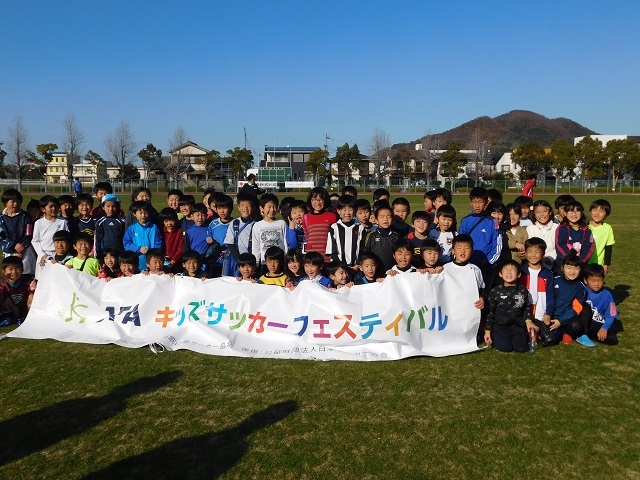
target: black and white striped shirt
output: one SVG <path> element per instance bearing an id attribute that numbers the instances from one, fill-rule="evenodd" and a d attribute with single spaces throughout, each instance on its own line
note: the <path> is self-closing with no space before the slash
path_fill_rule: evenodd
<path id="1" fill-rule="evenodd" d="M 355 264 L 361 251 L 362 242 L 365 230 L 363 226 L 352 221 L 344 223 L 341 220 L 331 225 L 329 230 L 326 253 L 330 257 L 332 261 L 342 261 L 350 266 Z"/>

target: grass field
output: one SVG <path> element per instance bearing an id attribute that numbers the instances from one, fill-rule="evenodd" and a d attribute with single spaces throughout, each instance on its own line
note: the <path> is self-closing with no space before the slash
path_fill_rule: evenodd
<path id="1" fill-rule="evenodd" d="M 356 478 L 449 479 L 472 478 L 640 478 L 640 374 L 637 367 L 640 343 L 635 323 L 640 311 L 637 236 L 640 225 L 640 196 L 609 196 L 614 211 L 610 219 L 616 235 L 612 269 L 606 283 L 614 292 L 625 328 L 619 346 L 587 349 L 576 344 L 537 350 L 536 354 L 503 354 L 493 351 L 437 359 L 425 357 L 391 362 L 324 362 L 213 357 L 185 351 L 154 354 L 147 348 L 140 349 L 15 339 L 0 340 L 2 409 L 0 413 L 0 478 L 16 479 L 39 478 L 73 479 L 80 478 L 259 478 L 276 479 Z M 468 211 L 468 198 L 456 196 L 453 203 L 462 215 Z M 410 197 L 414 208 L 421 206 L 421 196 Z M 578 197 L 588 207 L 593 196 Z"/>

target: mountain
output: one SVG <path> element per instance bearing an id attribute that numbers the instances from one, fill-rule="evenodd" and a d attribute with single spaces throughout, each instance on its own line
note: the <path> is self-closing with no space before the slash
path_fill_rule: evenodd
<path id="1" fill-rule="evenodd" d="M 556 140 L 563 139 L 573 144 L 574 137 L 597 134 L 595 132 L 570 119 L 562 118 L 550 119 L 534 112 L 522 110 L 515 110 L 493 118 L 482 116 L 439 134 L 431 135 L 411 143 L 428 143 L 433 148 L 440 148 L 445 149 L 453 141 L 458 142 L 463 149 L 475 149 L 478 143 L 485 142 L 494 157 L 525 143 L 535 142 L 544 147 L 550 147 Z"/>

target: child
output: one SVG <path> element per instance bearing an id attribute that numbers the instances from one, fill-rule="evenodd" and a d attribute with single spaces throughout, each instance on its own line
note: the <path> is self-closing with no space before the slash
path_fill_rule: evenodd
<path id="1" fill-rule="evenodd" d="M 528 338 L 531 331 L 537 330 L 530 317 L 529 298 L 526 288 L 517 282 L 520 275 L 520 264 L 514 260 L 508 260 L 499 267 L 498 274 L 504 283 L 493 288 L 488 297 L 489 311 L 485 328 L 484 340 L 487 345 L 492 344 L 496 350 L 504 352 L 514 351 L 519 352 L 526 352 L 528 348 Z"/>
<path id="2" fill-rule="evenodd" d="M 471 269 L 474 273 L 478 289 L 478 299 L 474 301 L 474 307 L 480 310 L 484 308 L 484 303 L 483 292 L 485 287 L 485 283 L 481 271 L 478 266 L 470 262 L 474 248 L 474 242 L 470 235 L 466 234 L 460 234 L 453 238 L 452 247 L 453 261 L 444 265 L 444 272 L 459 269 Z"/>
<path id="3" fill-rule="evenodd" d="M 371 252 L 377 255 L 381 262 L 385 272 L 390 270 L 395 264 L 393 254 L 396 244 L 400 238 L 397 232 L 391 230 L 393 215 L 393 209 L 387 204 L 381 204 L 374 212 L 378 228 L 366 235 L 364 242 L 363 250 Z"/>
<path id="4" fill-rule="evenodd" d="M 511 259 L 521 264 L 525 257 L 525 243 L 529 236 L 527 230 L 520 225 L 521 212 L 515 203 L 509 203 L 506 207 L 508 227 L 506 231 L 506 243 L 510 253 Z M 533 225 L 529 227 L 535 229 L 537 225 Z M 534 209 L 534 216 L 535 214 L 535 207 Z"/>
<path id="5" fill-rule="evenodd" d="M 28 203 L 26 209 L 27 213 L 31 219 L 33 223 L 39 219 L 43 216 L 43 214 L 40 208 L 40 204 L 38 199 L 32 198 Z"/>
<path id="6" fill-rule="evenodd" d="M 350 287 L 354 285 L 354 283 L 350 281 L 350 270 L 348 266 L 343 262 L 339 261 L 333 261 L 327 267 L 332 288 L 339 289 L 345 287 Z"/>
<path id="7" fill-rule="evenodd" d="M 123 238 L 123 245 L 125 250 L 132 251 L 140 254 L 138 265 L 140 271 L 144 271 L 147 269 L 146 254 L 150 248 L 154 248 L 159 249 L 163 246 L 157 225 L 149 221 L 150 208 L 148 203 L 143 201 L 133 201 L 131 208 L 133 213 L 136 218 L 137 222 L 129 227 L 126 231 Z"/>
<path id="8" fill-rule="evenodd" d="M 405 239 L 399 239 L 394 248 L 393 256 L 395 263 L 389 271 L 387 271 L 387 275 L 392 277 L 400 273 L 409 273 L 416 272 L 417 268 L 412 265 L 413 255 L 413 244 L 409 241 Z"/>
<path id="9" fill-rule="evenodd" d="M 35 274 L 36 254 L 32 246 L 33 222 L 28 213 L 21 209 L 23 198 L 20 192 L 15 189 L 8 189 L 2 193 L 2 202 L 5 207 L 4 212 L 0 217 L 0 243 L 4 257 L 13 256 L 20 258 L 23 264 L 23 270 L 26 275 L 31 275 Z"/>
<path id="10" fill-rule="evenodd" d="M 304 233 L 303 224 L 304 215 L 307 213 L 306 207 L 307 203 L 301 200 L 295 200 L 290 204 L 289 214 L 287 220 L 289 225 L 289 229 L 295 231 L 297 243 L 304 253 L 306 245 L 306 238 Z"/>
<path id="11" fill-rule="evenodd" d="M 72 237 L 69 231 L 61 230 L 53 234 L 54 253 L 53 257 L 48 260 L 52 263 L 59 263 L 63 266 L 74 257 L 70 252 L 72 244 Z"/>
<path id="12" fill-rule="evenodd" d="M 383 188 L 376 188 L 378 189 L 374 190 L 372 195 L 374 203 L 380 200 L 384 200 L 388 201 L 390 197 L 390 193 L 387 189 Z"/>
<path id="13" fill-rule="evenodd" d="M 514 203 L 520 207 L 521 213 L 520 226 L 527 227 L 533 224 L 533 221 L 530 219 L 533 202 L 532 198 L 525 196 L 520 196 L 515 199 Z"/>
<path id="14" fill-rule="evenodd" d="M 453 239 L 456 234 L 456 211 L 454 207 L 447 204 L 443 204 L 437 209 L 436 216 L 436 221 L 437 227 L 429 232 L 428 238 L 436 240 L 440 246 L 440 262 L 443 264 L 447 263 L 451 261 L 451 251 Z"/>
<path id="15" fill-rule="evenodd" d="M 69 195 L 61 195 L 58 200 L 60 207 L 60 217 L 67 221 L 67 225 L 70 232 L 73 236 L 79 232 L 78 225 L 78 218 L 73 216 L 76 209 L 76 200 L 73 196 Z"/>
<path id="16" fill-rule="evenodd" d="M 308 194 L 307 201 L 309 213 L 305 214 L 303 220 L 303 228 L 307 243 L 305 252 L 315 251 L 321 253 L 324 257 L 326 262 L 330 260 L 326 254 L 328 235 L 331 225 L 338 220 L 336 213 L 326 209 L 330 205 L 329 194 L 323 187 L 314 187 Z"/>
<path id="17" fill-rule="evenodd" d="M 584 208 L 581 203 L 577 201 L 566 203 L 565 210 L 565 217 L 562 223 L 557 227 L 555 237 L 555 243 L 557 255 L 557 259 L 556 264 L 561 264 L 564 258 L 572 253 L 577 255 L 582 262 L 588 262 L 592 255 L 594 250 L 594 245 L 592 232 L 588 227 L 584 212 Z"/>
<path id="18" fill-rule="evenodd" d="M 364 229 L 364 226 L 356 223 L 354 219 L 354 213 L 355 197 L 348 195 L 344 195 L 339 198 L 338 205 L 338 211 L 340 218 L 337 222 L 331 225 L 329 230 L 326 251 L 326 255 L 330 257 L 332 261 L 340 261 L 345 263 L 352 268 L 356 263 L 360 252 Z"/>
<path id="19" fill-rule="evenodd" d="M 91 216 L 97 220 L 105 215 L 102 205 L 102 201 L 104 196 L 108 194 L 113 194 L 113 188 L 109 182 L 99 182 L 95 184 L 94 189 L 95 198 L 97 199 L 98 206 L 91 211 Z M 120 210 L 117 216 L 122 216 Z"/>
<path id="20" fill-rule="evenodd" d="M 123 240 L 126 229 L 125 226 L 125 220 L 119 216 L 120 206 L 120 200 L 115 194 L 108 194 L 103 197 L 103 207 L 104 216 L 96 221 L 94 238 L 95 250 L 96 255 L 100 257 L 105 249 L 112 249 L 123 250 Z"/>
<path id="21" fill-rule="evenodd" d="M 328 210 L 332 211 L 333 212 L 337 212 L 337 206 L 340 195 L 334 192 L 329 195 L 329 205 Z"/>
<path id="22" fill-rule="evenodd" d="M 254 219 L 256 207 L 256 198 L 250 194 L 238 194 L 237 198 L 237 202 L 240 218 L 233 219 L 230 226 L 227 230 L 224 242 L 229 252 L 228 262 L 228 266 L 223 266 L 223 274 L 237 277 L 240 273 L 236 265 L 240 255 L 244 253 L 251 253 L 252 249 L 252 228 L 254 224 Z"/>
<path id="23" fill-rule="evenodd" d="M 611 205 L 606 199 L 597 199 L 590 206 L 590 218 L 589 227 L 593 236 L 595 247 L 594 253 L 589 260 L 588 264 L 598 264 L 603 266 L 605 277 L 609 272 L 609 267 L 611 263 L 612 252 L 612 248 L 615 243 L 613 231 L 610 225 L 605 222 L 611 212 Z"/>
<path id="24" fill-rule="evenodd" d="M 45 195 L 40 200 L 40 207 L 44 216 L 35 222 L 34 226 L 32 244 L 35 250 L 38 261 L 36 269 L 36 278 L 38 277 L 41 270 L 49 257 L 53 257 L 55 251 L 53 243 L 53 235 L 56 231 L 63 230 L 68 230 L 66 220 L 62 219 L 58 217 L 59 205 L 57 198 L 51 195 Z"/>
<path id="25" fill-rule="evenodd" d="M 425 239 L 421 246 L 421 255 L 424 267 L 419 270 L 422 274 L 426 273 L 435 274 L 443 272 L 443 267 L 439 262 L 440 252 L 441 248 L 437 241 L 433 239 Z"/>
<path id="26" fill-rule="evenodd" d="M 73 239 L 73 245 L 77 256 L 69 260 L 65 264 L 68 268 L 78 270 L 93 276 L 98 277 L 99 263 L 97 259 L 89 256 L 93 246 L 93 241 L 90 235 L 80 231 Z"/>
<path id="27" fill-rule="evenodd" d="M 435 211 L 439 210 L 442 205 L 452 205 L 452 194 L 448 189 L 441 187 L 435 189 L 433 194 L 435 198 L 434 197 L 433 203 L 433 207 Z"/>
<path id="28" fill-rule="evenodd" d="M 195 198 L 191 195 L 182 195 L 178 200 L 179 210 L 181 215 L 182 223 L 181 228 L 186 232 L 190 226 L 194 224 L 192 217 L 192 210 L 195 203 Z M 206 207 L 205 205 L 205 220 L 206 218 Z"/>
<path id="29" fill-rule="evenodd" d="M 487 190 L 488 195 L 488 199 L 491 204 L 492 201 L 496 201 L 502 203 L 503 203 L 503 197 L 501 193 L 501 192 L 494 188 Z"/>
<path id="30" fill-rule="evenodd" d="M 391 228 L 393 231 L 397 232 L 400 238 L 405 238 L 411 231 L 410 225 L 406 224 L 406 220 L 410 212 L 410 205 L 407 199 L 402 197 L 398 197 L 392 202 L 393 216 L 393 222 Z"/>
<path id="31" fill-rule="evenodd" d="M 527 262 L 521 268 L 520 283 L 529 291 L 529 300 L 533 322 L 537 327 L 544 346 L 553 346 L 560 342 L 560 335 L 550 331 L 551 318 L 555 308 L 554 289 L 554 277 L 552 271 L 543 265 L 546 248 L 545 240 L 536 237 L 525 240 L 525 254 Z"/>
<path id="32" fill-rule="evenodd" d="M 232 222 L 233 200 L 230 196 L 222 194 L 215 198 L 215 211 L 218 216 L 217 221 L 210 223 L 207 229 L 207 236 L 206 241 L 210 248 L 214 248 L 216 254 L 213 258 L 209 259 L 209 278 L 217 278 L 223 275 L 233 275 L 233 271 L 222 272 L 225 263 L 229 263 L 227 258 L 228 254 L 225 240 L 229 225 Z"/>
<path id="33" fill-rule="evenodd" d="M 2 264 L 2 276 L 6 281 L 0 288 L 0 298 L 4 299 L 2 303 L 2 315 L 0 318 L 0 327 L 4 327 L 13 324 L 21 324 L 26 316 L 32 300 L 35 287 L 35 282 L 29 283 L 28 279 L 23 274 L 23 267 L 22 260 L 16 256 L 8 256 L 3 259 Z"/>
<path id="34" fill-rule="evenodd" d="M 193 204 L 193 207 L 189 206 L 193 223 L 184 232 L 184 252 L 191 250 L 196 252 L 203 258 L 208 249 L 207 239 L 208 233 L 208 228 L 205 224 L 206 221 L 207 209 L 203 203 Z M 183 220 L 183 230 L 185 223 L 183 218 Z"/>
<path id="35" fill-rule="evenodd" d="M 348 195 L 353 196 L 356 200 L 358 196 L 358 192 L 357 190 L 354 186 L 350 185 L 345 185 L 342 190 L 342 195 Z"/>
<path id="36" fill-rule="evenodd" d="M 108 248 L 103 250 L 101 257 L 99 258 L 100 268 L 98 274 L 98 278 L 103 279 L 108 282 L 112 279 L 120 277 L 120 270 L 119 266 L 118 259 L 119 252 L 114 249 Z"/>
<path id="37" fill-rule="evenodd" d="M 83 232 L 88 234 L 94 239 L 96 224 L 96 220 L 91 215 L 91 211 L 93 208 L 94 203 L 93 198 L 89 193 L 79 193 L 76 197 L 76 203 L 79 216 L 77 219 L 79 232 Z"/>
<path id="38" fill-rule="evenodd" d="M 216 193 L 215 189 L 213 187 L 209 187 L 203 191 L 202 203 L 208 208 L 207 215 L 207 219 L 210 221 L 216 218 L 216 213 L 210 207 L 210 198 L 212 194 Z"/>
<path id="39" fill-rule="evenodd" d="M 608 289 L 604 288 L 605 276 L 605 271 L 603 266 L 598 264 L 588 264 L 584 266 L 584 281 L 586 285 L 586 301 L 592 309 L 592 320 L 589 326 L 589 337 L 593 340 L 609 345 L 616 345 L 619 343 L 617 335 L 622 329 L 622 324 L 618 318 L 618 314 L 612 294 Z"/>
<path id="40" fill-rule="evenodd" d="M 324 264 L 324 257 L 319 252 L 311 251 L 304 255 L 303 260 L 303 267 L 306 275 L 299 281 L 304 281 L 306 280 L 318 283 L 327 288 L 331 287 L 331 280 L 321 274 Z"/>
<path id="41" fill-rule="evenodd" d="M 471 262 L 479 267 L 482 271 L 484 282 L 488 286 L 492 285 L 495 271 L 494 266 L 501 256 L 502 246 L 502 238 L 498 223 L 490 215 L 486 210 L 488 202 L 488 195 L 486 190 L 482 187 L 474 187 L 470 192 L 469 196 L 472 209 L 472 213 L 466 216 L 461 222 L 459 233 L 469 235 L 473 239 L 474 249 Z"/>
<path id="42" fill-rule="evenodd" d="M 180 221 L 184 215 L 180 212 L 179 203 L 179 198 L 184 195 L 182 191 L 177 189 L 170 189 L 167 194 L 167 204 L 168 208 L 172 208 L 177 214 Z"/>
<path id="43" fill-rule="evenodd" d="M 160 230 L 162 228 L 162 224 L 159 220 L 157 211 L 151 203 L 152 193 L 148 188 L 144 187 L 137 187 L 132 193 L 132 202 L 137 201 L 143 201 L 148 202 L 150 206 L 149 209 L 149 221 L 159 226 Z M 132 211 L 130 209 L 125 216 L 125 230 L 131 225 L 136 222 L 135 218 Z"/>
<path id="44" fill-rule="evenodd" d="M 269 285 L 285 286 L 288 277 L 283 273 L 284 255 L 284 251 L 278 247 L 274 246 L 270 246 L 264 253 L 267 272 L 259 278 L 258 283 Z"/>
<path id="45" fill-rule="evenodd" d="M 422 248 L 423 241 L 427 239 L 430 227 L 431 217 L 428 212 L 417 210 L 412 215 L 412 222 L 413 230 L 405 238 L 412 244 L 413 250 L 413 258 L 412 263 L 415 267 L 420 268 L 423 266 L 421 246 Z"/>
<path id="46" fill-rule="evenodd" d="M 301 278 L 305 275 L 302 262 L 303 256 L 299 249 L 289 249 L 286 253 L 284 259 L 284 272 L 287 277 L 287 286 L 294 286 L 298 284 Z"/>
<path id="47" fill-rule="evenodd" d="M 424 206 L 424 210 L 429 216 L 432 224 L 435 217 L 436 210 L 434 207 L 435 193 L 435 189 L 430 191 L 426 191 L 423 196 Z"/>
<path id="48" fill-rule="evenodd" d="M 364 230 L 364 235 L 378 227 L 370 222 L 371 210 L 371 206 L 370 202 L 366 199 L 357 199 L 354 205 L 355 212 L 356 218 L 359 224 L 363 226 Z"/>
<path id="49" fill-rule="evenodd" d="M 164 268 L 163 270 L 164 263 L 164 257 L 163 252 L 159 249 L 149 249 L 146 255 L 146 262 L 147 269 L 144 274 L 164 275 Z"/>
<path id="50" fill-rule="evenodd" d="M 136 252 L 130 251 L 124 251 L 119 257 L 119 261 L 120 273 L 117 277 L 130 277 L 134 275 L 139 273 L 139 256 Z"/>
<path id="51" fill-rule="evenodd" d="M 544 240 L 546 245 L 546 251 L 543 263 L 549 270 L 554 271 L 557 256 L 556 247 L 556 232 L 558 225 L 552 221 L 552 217 L 553 211 L 550 204 L 544 200 L 537 200 L 533 205 L 533 211 L 535 223 L 526 228 L 528 238 L 532 238 L 536 237 Z"/>
<path id="52" fill-rule="evenodd" d="M 381 263 L 378 257 L 374 253 L 365 251 L 360 256 L 358 261 L 359 269 L 354 278 L 354 285 L 360 285 L 383 282 L 385 274 L 381 272 Z"/>
<path id="53" fill-rule="evenodd" d="M 565 208 L 566 204 L 575 200 L 573 196 L 565 194 L 566 195 L 561 195 L 557 197 L 554 203 L 554 206 L 557 212 L 554 218 L 554 223 L 561 224 L 565 216 Z"/>
<path id="54" fill-rule="evenodd" d="M 243 253 L 239 255 L 237 263 L 237 267 L 241 275 L 237 277 L 237 281 L 247 281 L 252 283 L 256 283 L 255 276 L 256 272 L 257 264 L 255 257 L 250 253 Z"/>
<path id="55" fill-rule="evenodd" d="M 164 247 L 164 265 L 166 273 L 177 273 L 181 270 L 182 257 L 184 250 L 184 234 L 181 228 L 176 211 L 168 207 L 161 210 L 159 214 L 159 218 L 163 225 L 163 235 L 162 235 Z"/>
<path id="56" fill-rule="evenodd" d="M 503 246 L 499 260 L 495 264 L 500 265 L 506 261 L 512 259 L 511 251 L 507 248 L 508 240 L 507 231 L 510 230 L 506 207 L 499 201 L 494 200 L 488 203 L 486 209 L 497 223 L 502 237 L 501 241 Z M 497 286 L 500 282 L 497 276 L 495 276 L 493 286 Z"/>
<path id="57" fill-rule="evenodd" d="M 204 271 L 202 269 L 202 260 L 200 255 L 197 251 L 188 250 L 184 252 L 182 259 L 183 271 L 181 274 L 182 276 L 202 279 L 203 281 L 207 279 Z"/>
<path id="58" fill-rule="evenodd" d="M 252 253 L 256 258 L 259 268 L 265 263 L 265 252 L 270 246 L 275 246 L 286 252 L 289 247 L 294 248 L 298 245 L 289 245 L 287 235 L 287 224 L 282 220 L 276 220 L 279 204 L 276 196 L 270 193 L 266 193 L 261 197 L 259 202 L 261 214 L 263 215 L 263 220 L 256 222 L 252 230 Z"/>
<path id="59" fill-rule="evenodd" d="M 563 258 L 561 267 L 562 275 L 554 277 L 554 297 L 555 305 L 553 317 L 550 324 L 550 330 L 555 331 L 564 326 L 564 333 L 562 337 L 562 343 L 571 344 L 574 339 L 581 345 L 587 347 L 595 347 L 596 345 L 588 336 L 592 315 L 591 308 L 586 303 L 586 292 L 582 280 L 582 262 L 576 254 L 570 254 Z"/>

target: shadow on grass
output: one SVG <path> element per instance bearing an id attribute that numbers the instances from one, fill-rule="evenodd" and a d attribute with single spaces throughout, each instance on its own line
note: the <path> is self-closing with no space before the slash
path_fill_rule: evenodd
<path id="1" fill-rule="evenodd" d="M 630 291 L 631 287 L 628 285 L 615 285 L 611 291 L 613 297 L 616 305 L 619 305 L 630 296 Z"/>
<path id="2" fill-rule="evenodd" d="M 61 402 L 38 410 L 23 414 L 0 423 L 0 466 L 47 448 L 65 439 L 81 433 L 93 427 L 125 410 L 128 397 L 159 389 L 178 379 L 183 373 L 179 371 L 160 373 L 152 377 L 144 377 L 119 387 L 104 396 L 73 399 Z"/>
<path id="3" fill-rule="evenodd" d="M 177 439 L 142 454 L 122 460 L 102 470 L 86 476 L 84 480 L 133 478 L 172 479 L 182 478 L 195 479 L 206 479 L 217 478 L 233 467 L 250 450 L 246 438 L 256 431 L 265 428 L 282 420 L 297 410 L 298 406 L 296 401 L 288 401 L 273 405 L 252 415 L 235 427 L 217 432 Z"/>

